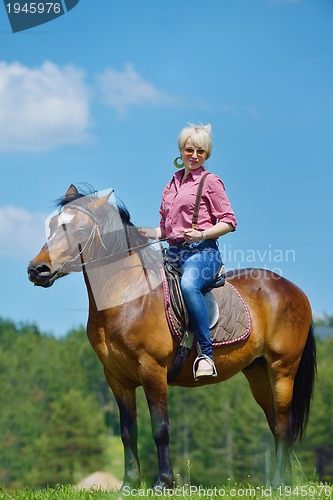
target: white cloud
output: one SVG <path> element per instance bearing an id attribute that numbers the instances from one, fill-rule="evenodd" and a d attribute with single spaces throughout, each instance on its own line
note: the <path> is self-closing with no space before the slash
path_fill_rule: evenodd
<path id="1" fill-rule="evenodd" d="M 0 151 L 39 151 L 51 149 L 63 144 L 75 144 L 87 139 L 90 122 L 89 99 L 89 91 L 85 84 L 83 71 L 73 66 L 60 67 L 50 62 L 46 62 L 38 68 L 29 68 L 17 62 L 9 64 L 0 61 Z"/>
<path id="2" fill-rule="evenodd" d="M 10 258 L 14 259 L 23 258 L 28 261 L 38 253 L 45 241 L 44 223 L 47 215 L 40 213 L 31 213 L 21 208 L 13 206 L 0 207 L 0 258 Z"/>
<path id="3" fill-rule="evenodd" d="M 90 139 L 89 130 L 91 123 L 90 96 L 97 93 L 85 83 L 85 72 L 80 68 L 70 65 L 61 67 L 51 62 L 44 62 L 40 67 L 32 68 L 16 62 L 10 64 L 0 61 L 0 151 L 46 151 L 65 144 L 78 144 Z M 109 67 L 95 77 L 93 84 L 105 105 L 116 109 L 119 115 L 124 115 L 130 107 L 140 105 L 172 105 L 179 104 L 179 100 L 158 89 L 155 85 L 146 80 L 130 64 L 126 64 L 122 72 Z"/>
<path id="4" fill-rule="evenodd" d="M 98 86 L 100 90 L 102 99 L 105 104 L 110 107 L 115 108 L 120 115 L 124 115 L 130 106 L 147 104 L 158 105 L 166 105 L 175 104 L 177 100 L 166 93 L 158 89 L 151 83 L 143 79 L 141 75 L 137 73 L 131 64 L 126 64 L 123 71 L 118 71 L 110 67 L 105 69 L 103 73 L 99 74 L 96 79 Z"/>

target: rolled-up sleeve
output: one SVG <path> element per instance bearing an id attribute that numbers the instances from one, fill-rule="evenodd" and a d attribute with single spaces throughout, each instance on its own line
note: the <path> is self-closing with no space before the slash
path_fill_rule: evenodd
<path id="1" fill-rule="evenodd" d="M 235 231 L 237 225 L 237 221 L 233 210 L 225 189 L 224 183 L 222 181 L 218 176 L 212 174 L 208 176 L 206 187 L 206 194 L 210 207 L 211 214 L 215 217 L 218 222 L 223 222 L 231 224 Z"/>

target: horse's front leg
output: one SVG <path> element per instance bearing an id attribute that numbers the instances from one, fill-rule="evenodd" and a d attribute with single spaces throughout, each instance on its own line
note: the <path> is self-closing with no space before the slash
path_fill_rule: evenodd
<path id="1" fill-rule="evenodd" d="M 166 370 L 159 373 L 157 369 L 147 375 L 149 376 L 143 381 L 143 387 L 147 400 L 151 418 L 152 433 L 157 448 L 158 464 L 158 476 L 155 488 L 169 488 L 173 486 L 174 482 L 174 477 L 170 459 L 169 444 L 170 428 L 168 414 L 167 391 L 167 387 Z"/>
<path id="2" fill-rule="evenodd" d="M 125 487 L 130 488 L 137 488 L 140 484 L 140 467 L 137 447 L 138 429 L 137 424 L 136 401 L 136 393 L 135 389 L 126 389 L 116 383 L 114 379 L 110 377 L 105 369 L 105 375 L 113 392 L 118 404 L 120 415 L 120 427 L 121 437 L 124 449 L 124 463 L 125 469 L 124 474 L 124 478 L 121 490 L 124 490 Z"/>

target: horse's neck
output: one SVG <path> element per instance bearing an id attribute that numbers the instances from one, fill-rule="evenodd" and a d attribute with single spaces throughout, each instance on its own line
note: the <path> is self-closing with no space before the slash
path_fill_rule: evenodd
<path id="1" fill-rule="evenodd" d="M 161 281 L 158 272 L 152 272 L 144 269 L 140 257 L 135 253 L 119 260 L 101 265 L 85 271 L 85 279 L 88 290 L 90 304 L 97 312 L 116 307 L 132 301 L 149 293 L 159 285 Z"/>

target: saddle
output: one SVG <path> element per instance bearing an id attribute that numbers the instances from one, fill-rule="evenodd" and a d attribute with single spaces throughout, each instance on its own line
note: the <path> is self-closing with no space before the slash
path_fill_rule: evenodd
<path id="1" fill-rule="evenodd" d="M 231 345 L 244 340 L 250 335 L 251 321 L 249 310 L 243 298 L 233 285 L 227 281 L 223 265 L 215 279 L 203 292 L 209 314 L 211 339 L 213 348 Z M 180 282 L 181 276 L 177 268 L 173 266 L 171 262 L 165 259 L 162 280 L 164 295 L 165 312 L 170 331 L 179 344 L 171 367 L 168 373 L 168 382 L 172 382 L 181 370 L 190 354 L 195 347 L 199 355 L 201 351 L 190 325 L 188 313 L 182 295 Z"/>
<path id="2" fill-rule="evenodd" d="M 182 339 L 184 334 L 189 329 L 189 319 L 187 309 L 182 295 L 180 282 L 181 278 L 181 274 L 177 268 L 164 255 L 164 272 L 169 292 L 169 298 L 171 309 L 173 332 L 178 341 Z M 215 279 L 203 292 L 207 307 L 209 317 L 210 327 L 211 328 L 216 324 L 218 317 L 218 305 L 214 297 L 210 292 L 213 289 L 221 287 L 225 284 L 225 280 L 224 265 L 222 265 Z"/>

